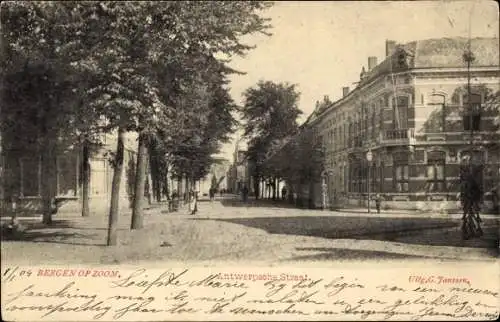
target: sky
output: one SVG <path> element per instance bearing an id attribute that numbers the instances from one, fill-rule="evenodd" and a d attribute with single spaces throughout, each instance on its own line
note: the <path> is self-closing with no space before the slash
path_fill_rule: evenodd
<path id="1" fill-rule="evenodd" d="M 254 35 L 243 38 L 243 42 L 257 46 L 244 57 L 233 58 L 230 66 L 247 74 L 230 77 L 231 94 L 236 103 L 242 104 L 242 93 L 246 88 L 254 86 L 261 80 L 296 84 L 301 96 L 298 106 L 304 113 L 298 123 L 303 122 L 314 109 L 316 101 L 327 95 L 334 101 L 342 97 L 342 87 L 347 86 L 354 88 L 362 67 L 367 67 L 368 56 L 376 56 L 380 63 L 385 55 L 385 40 L 389 39 L 401 43 L 424 39 L 461 36 L 484 37 L 499 37 L 499 8 L 495 1 L 477 0 L 473 1 L 396 1 L 392 2 L 372 1 L 295 1 L 275 2 L 274 6 L 262 15 L 271 18 L 272 36 Z M 231 160 L 236 140 L 225 145 L 219 155 Z"/>

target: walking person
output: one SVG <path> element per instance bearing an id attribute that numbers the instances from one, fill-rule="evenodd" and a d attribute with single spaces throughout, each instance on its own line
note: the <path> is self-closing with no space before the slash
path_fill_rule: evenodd
<path id="1" fill-rule="evenodd" d="M 287 191 L 286 186 L 283 186 L 281 193 L 282 193 L 282 200 L 285 200 L 286 199 Z"/>
<path id="2" fill-rule="evenodd" d="M 375 197 L 375 202 L 377 213 L 380 214 L 381 209 L 381 205 L 382 199 L 381 195 L 377 193 Z"/>
<path id="3" fill-rule="evenodd" d="M 248 189 L 245 184 L 242 189 L 242 194 L 244 203 L 245 202 L 247 202 L 248 197 L 248 193 L 249 193 Z"/>
<path id="4" fill-rule="evenodd" d="M 191 216 L 192 215 L 196 214 L 198 210 L 197 205 L 197 191 L 191 190 L 189 194 L 190 200 L 189 208 L 190 212 Z"/>
<path id="5" fill-rule="evenodd" d="M 493 213 L 496 214 L 500 214 L 500 211 L 498 193 L 496 189 L 494 189 L 491 191 L 492 195 Z"/>

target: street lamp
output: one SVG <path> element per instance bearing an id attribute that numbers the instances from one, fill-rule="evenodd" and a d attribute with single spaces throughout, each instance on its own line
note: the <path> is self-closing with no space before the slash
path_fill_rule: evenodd
<path id="1" fill-rule="evenodd" d="M 327 198 L 327 189 L 326 176 L 326 172 L 323 172 L 322 175 L 322 206 L 323 210 L 326 210 Z"/>
<path id="2" fill-rule="evenodd" d="M 367 179 L 368 185 L 367 189 L 368 193 L 368 213 L 370 213 L 371 212 L 370 207 L 371 181 L 371 163 L 373 159 L 373 154 L 371 150 L 369 150 L 366 155 L 366 159 L 368 162 L 368 181 Z"/>
<path id="3" fill-rule="evenodd" d="M 334 173 L 330 170 L 323 170 L 321 174 L 322 182 L 322 209 L 325 210 L 327 209 L 328 199 L 328 187 L 327 180 L 329 176 L 333 174 Z"/>

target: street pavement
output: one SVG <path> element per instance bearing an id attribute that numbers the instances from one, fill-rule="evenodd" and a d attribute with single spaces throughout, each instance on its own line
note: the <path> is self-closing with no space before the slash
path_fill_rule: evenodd
<path id="1" fill-rule="evenodd" d="M 498 216 L 483 216 L 485 234 L 480 238 L 463 241 L 460 234 L 460 215 L 430 214 L 390 211 L 379 214 L 366 212 L 362 210 L 330 211 L 297 209 L 285 204 L 251 200 L 245 204 L 236 196 L 227 196 L 214 201 L 204 200 L 199 202 L 199 212 L 195 215 L 189 215 L 186 208 L 174 213 L 168 213 L 163 205 L 153 205 L 146 210 L 144 229 L 130 231 L 130 211 L 123 210 L 119 219 L 119 246 L 105 247 L 107 220 L 105 211 L 86 218 L 79 217 L 77 212 L 62 212 L 56 215 L 53 227 L 44 227 L 37 220 L 23 219 L 29 229 L 21 241 L 2 241 L 2 259 L 3 263 L 34 264 L 46 263 L 131 264 L 146 262 L 190 262 L 208 265 L 231 263 L 285 264 L 295 262 L 379 261 L 388 259 L 408 261 L 454 261 L 458 260 L 477 261 L 494 261 L 498 254 Z"/>

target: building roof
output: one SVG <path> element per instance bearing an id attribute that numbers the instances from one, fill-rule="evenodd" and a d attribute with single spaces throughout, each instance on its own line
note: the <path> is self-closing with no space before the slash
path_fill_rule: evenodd
<path id="1" fill-rule="evenodd" d="M 412 51 L 416 53 L 413 68 L 432 67 L 464 67 L 464 61 L 462 56 L 464 52 L 468 47 L 468 38 L 460 37 L 455 38 L 451 38 L 431 39 L 411 42 L 405 45 Z M 471 49 L 475 56 L 475 60 L 472 66 L 499 66 L 499 38 L 473 38 L 471 41 Z"/>
<path id="2" fill-rule="evenodd" d="M 453 38 L 444 38 L 420 40 L 398 45 L 409 55 L 408 64 L 408 68 L 464 68 L 465 64 L 463 58 L 463 53 L 468 47 L 468 38 L 462 37 L 457 37 Z M 499 66 L 499 38 L 472 38 L 470 47 L 475 57 L 472 67 Z M 361 83 L 365 83 L 370 80 L 382 74 L 397 70 L 397 49 L 391 55 L 386 58 L 379 64 L 366 74 Z"/>
<path id="3" fill-rule="evenodd" d="M 370 70 L 365 73 L 362 79 L 358 84 L 347 96 L 335 101 L 329 106 L 318 106 L 309 116 L 303 125 L 313 121 L 327 110 L 349 97 L 361 87 L 378 77 L 385 74 L 402 71 L 398 64 L 398 48 L 403 49 L 408 55 L 406 69 L 433 68 L 466 68 L 463 58 L 464 51 L 468 49 L 468 43 L 469 39 L 464 37 L 456 37 L 454 38 L 443 38 L 420 40 L 398 45 L 394 51 L 380 63 Z M 489 37 L 472 38 L 470 47 L 475 57 L 472 67 L 499 67 L 500 63 L 499 50 L 499 38 Z"/>

